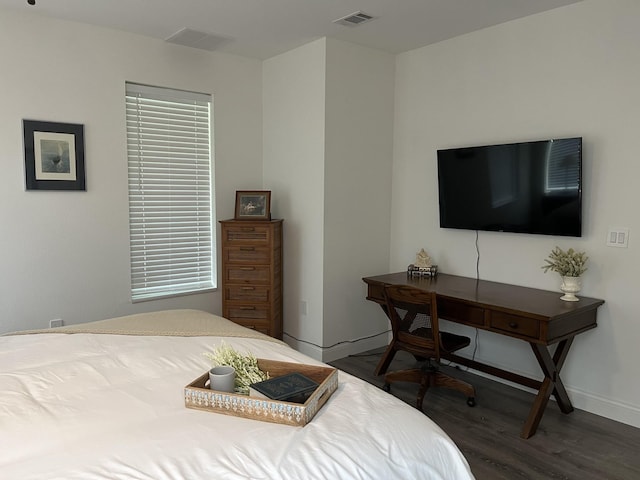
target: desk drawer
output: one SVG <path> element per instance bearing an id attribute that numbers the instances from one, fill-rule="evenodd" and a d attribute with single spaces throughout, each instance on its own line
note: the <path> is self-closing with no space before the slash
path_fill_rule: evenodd
<path id="1" fill-rule="evenodd" d="M 517 335 L 536 339 L 539 338 L 540 332 L 540 325 L 538 320 L 505 313 L 496 311 L 491 311 L 490 327 L 499 330 Z"/>
<path id="2" fill-rule="evenodd" d="M 368 288 L 367 297 L 371 300 L 380 303 L 384 303 L 384 284 L 368 284 Z"/>
<path id="3" fill-rule="evenodd" d="M 447 319 L 472 326 L 485 327 L 485 322 L 484 318 L 485 310 L 482 308 L 473 306 L 460 302 L 449 300 L 445 298 L 439 298 L 437 303 L 438 309 L 438 315 L 440 318 Z"/>

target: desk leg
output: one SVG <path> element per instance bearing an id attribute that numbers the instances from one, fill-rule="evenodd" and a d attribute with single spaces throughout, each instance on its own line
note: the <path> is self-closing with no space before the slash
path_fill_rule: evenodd
<path id="1" fill-rule="evenodd" d="M 573 341 L 573 337 L 559 342 L 552 359 L 546 346 L 532 343 L 530 344 L 541 368 L 545 376 L 531 409 L 522 431 L 521 438 L 530 438 L 536 431 L 550 397 L 553 394 L 560 408 L 563 413 L 569 413 L 573 411 L 573 407 L 559 375 L 562 367 L 566 359 L 570 347 Z"/>
<path id="2" fill-rule="evenodd" d="M 376 376 L 386 373 L 388 368 L 396 353 L 395 345 L 395 341 L 393 339 L 386 349 L 381 358 L 374 372 Z M 386 305 L 380 304 L 380 306 L 384 312 L 389 319 L 389 314 Z"/>

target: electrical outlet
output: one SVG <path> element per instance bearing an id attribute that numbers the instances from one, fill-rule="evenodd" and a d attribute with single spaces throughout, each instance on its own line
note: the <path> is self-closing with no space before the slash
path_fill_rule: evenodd
<path id="1" fill-rule="evenodd" d="M 63 325 L 63 320 L 61 319 L 54 319 L 50 320 L 50 328 L 55 328 L 64 326 Z"/>

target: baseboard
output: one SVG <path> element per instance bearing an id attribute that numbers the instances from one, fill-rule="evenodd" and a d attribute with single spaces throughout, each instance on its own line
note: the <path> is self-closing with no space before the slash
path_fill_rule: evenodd
<path id="1" fill-rule="evenodd" d="M 623 402 L 616 401 L 574 388 L 567 388 L 574 407 L 603 417 L 635 427 L 640 429 L 640 407 Z"/>
<path id="2" fill-rule="evenodd" d="M 575 388 L 564 385 L 568 393 L 574 408 L 578 409 L 616 421 L 633 427 L 640 428 L 640 407 L 623 402 L 616 401 Z M 500 382 L 531 393 L 536 394 L 536 391 L 527 387 L 487 374 L 483 372 L 468 368 L 469 371 L 480 376 Z M 512 365 L 503 365 L 491 363 L 492 366 L 511 371 L 514 373 L 527 377 L 535 377 L 530 372 L 526 372 L 514 370 Z M 475 359 L 483 363 L 491 364 L 484 360 Z M 467 367 L 460 365 L 460 368 L 467 370 Z M 551 400 L 555 401 L 552 395 Z"/>
<path id="3" fill-rule="evenodd" d="M 346 343 L 338 345 L 334 347 L 323 350 L 322 355 L 322 362 L 329 362 L 352 355 L 388 346 L 389 340 L 384 336 L 374 338 L 357 340 L 352 343 Z"/>
<path id="4" fill-rule="evenodd" d="M 290 346 L 296 350 L 317 360 L 325 362 L 329 362 L 352 355 L 387 346 L 389 340 L 386 336 L 382 336 L 371 338 L 351 341 L 328 348 L 323 348 L 303 342 L 297 340 L 285 334 L 283 340 Z"/>
<path id="5" fill-rule="evenodd" d="M 640 407 L 623 402 L 617 401 L 565 385 L 566 389 L 575 408 L 638 428 L 640 428 Z M 356 341 L 352 343 L 341 344 L 331 348 L 325 349 L 297 341 L 285 335 L 285 341 L 295 349 L 315 359 L 325 362 L 329 362 L 352 355 L 388 346 L 388 341 L 384 336 Z M 535 394 L 536 390 L 469 368 L 470 372 L 514 387 Z M 529 372 L 514 371 L 512 365 L 495 364 L 479 358 L 475 360 L 527 377 L 536 377 Z M 467 370 L 467 367 L 461 365 L 460 368 Z"/>
<path id="6" fill-rule="evenodd" d="M 322 361 L 322 350 L 320 347 L 304 342 L 295 339 L 289 336 L 285 333 L 283 336 L 283 341 L 291 347 L 296 350 L 310 357 L 319 361 Z"/>

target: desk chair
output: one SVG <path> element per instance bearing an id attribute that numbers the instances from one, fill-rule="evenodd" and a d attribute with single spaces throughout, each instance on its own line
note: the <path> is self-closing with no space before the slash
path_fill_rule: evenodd
<path id="1" fill-rule="evenodd" d="M 440 332 L 437 312 L 436 293 L 421 290 L 405 285 L 388 285 L 383 288 L 387 313 L 391 322 L 393 338 L 376 370 L 376 374 L 385 373 L 396 351 L 407 351 L 417 358 L 426 360 L 422 368 L 390 372 L 385 375 L 385 390 L 390 392 L 390 383 L 397 381 L 420 383 L 416 407 L 422 411 L 423 400 L 429 386 L 440 386 L 456 390 L 466 395 L 468 406 L 475 406 L 475 390 L 473 386 L 463 381 L 441 373 L 438 369 L 441 351 L 450 353 L 470 345 L 470 338 L 446 332 Z"/>

